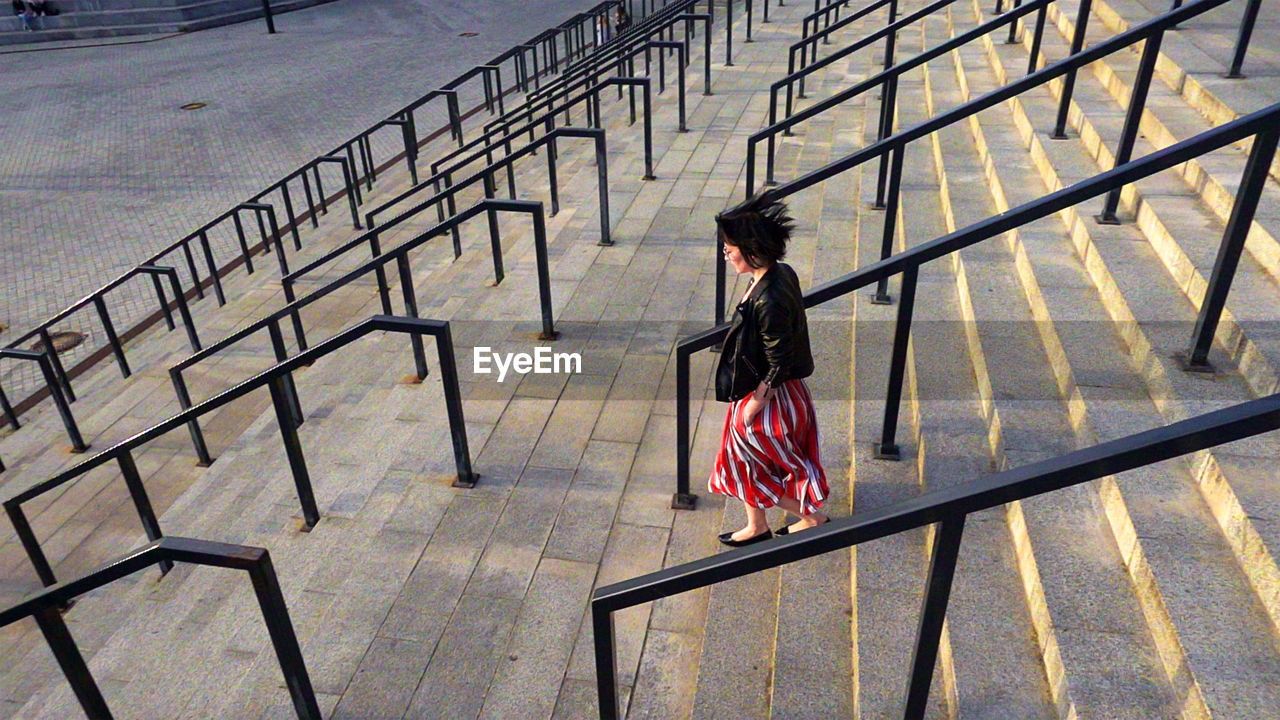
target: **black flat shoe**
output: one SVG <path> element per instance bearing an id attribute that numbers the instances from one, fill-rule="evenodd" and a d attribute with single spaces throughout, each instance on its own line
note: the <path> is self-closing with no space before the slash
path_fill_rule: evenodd
<path id="1" fill-rule="evenodd" d="M 778 536 L 785 536 L 790 534 L 790 525 L 784 525 L 774 534 Z M 829 516 L 828 518 L 814 527 L 817 527 L 830 522 L 831 518 Z"/>
<path id="2" fill-rule="evenodd" d="M 732 538 L 732 532 L 728 533 L 723 533 L 718 536 L 719 541 L 723 544 L 730 547 L 741 547 L 773 538 L 773 533 L 767 529 L 764 532 L 745 540 L 739 541 Z"/>

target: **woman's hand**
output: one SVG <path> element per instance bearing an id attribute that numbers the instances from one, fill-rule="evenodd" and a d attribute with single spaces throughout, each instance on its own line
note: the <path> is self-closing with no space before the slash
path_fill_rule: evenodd
<path id="1" fill-rule="evenodd" d="M 750 425 L 756 417 L 764 408 L 773 395 L 773 389 L 766 383 L 761 381 L 755 390 L 748 399 L 744 409 L 743 417 L 744 421 L 744 427 Z"/>

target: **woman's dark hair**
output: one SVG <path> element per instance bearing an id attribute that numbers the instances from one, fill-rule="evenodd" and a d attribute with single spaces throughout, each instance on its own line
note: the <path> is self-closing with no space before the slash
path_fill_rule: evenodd
<path id="1" fill-rule="evenodd" d="M 715 218 L 722 241 L 738 248 L 751 267 L 761 267 L 784 259 L 795 220 L 789 216 L 785 203 L 766 192 L 762 192 L 743 203 L 718 214 Z"/>

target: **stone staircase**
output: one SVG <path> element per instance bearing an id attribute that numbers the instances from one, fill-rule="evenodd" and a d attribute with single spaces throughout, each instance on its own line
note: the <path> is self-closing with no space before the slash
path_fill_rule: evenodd
<path id="1" fill-rule="evenodd" d="M 257 393 L 201 422 L 217 462 L 198 469 L 185 432 L 170 433 L 136 457 L 165 532 L 269 547 L 325 717 L 596 718 L 589 598 L 591 589 L 719 552 L 714 534 L 740 526 L 741 510 L 702 491 L 698 511 L 671 511 L 675 343 L 712 316 L 714 213 L 740 199 L 746 137 L 765 124 L 768 82 L 782 76 L 807 3 L 788 3 L 746 36 L 742 7 L 735 7 L 735 66 L 723 67 L 722 24 L 716 26 L 711 96 L 688 92 L 688 133 L 677 133 L 673 91 L 654 98 L 655 181 L 643 182 L 642 129 L 625 125 L 625 102 L 604 96 L 615 247 L 600 247 L 593 158 L 582 145 L 562 144 L 562 211 L 547 223 L 559 352 L 581 352 L 583 373 L 495 379 L 469 373 L 472 347 L 521 352 L 537 344 L 536 278 L 527 220 L 501 218 L 507 278 L 495 287 L 483 220 L 464 227 L 461 259 L 441 237 L 412 256 L 420 314 L 452 322 L 477 487 L 455 490 L 436 362 L 423 384 L 404 383 L 413 366 L 406 337 L 372 335 L 294 375 L 307 421 L 300 431 L 323 519 L 310 533 L 299 532 L 300 514 L 267 393 Z M 1100 198 L 921 268 L 895 463 L 876 459 L 896 307 L 872 304 L 867 291 L 816 307 L 808 313 L 819 372 L 812 377 L 835 516 L 882 506 L 1275 391 L 1273 349 L 1275 183 L 1270 181 L 1224 319 L 1212 375 L 1189 375 L 1179 367 L 1246 151 L 1231 147 L 1127 189 L 1118 227 L 1093 222 Z M 967 521 L 928 713 L 933 718 L 1255 718 L 1280 704 L 1280 573 L 1269 550 L 1276 542 L 1275 444 L 1263 436 L 975 515 Z M 629 718 L 878 718 L 899 715 L 933 537 L 930 529 L 895 536 L 624 611 L 615 616 L 621 691 Z M 116 717 L 292 717 L 292 708 L 244 578 L 180 566 L 165 577 L 144 572 L 82 598 L 65 617 Z M 1122 53 L 1079 73 L 1070 140 L 1050 141 L 1058 85 L 1039 89 L 908 145 L 895 248 L 912 247 L 1109 168 L 1137 58 Z M 1199 45 L 1169 39 L 1135 156 L 1184 138 L 1275 97 L 1273 38 L 1257 34 L 1244 81 L 1212 81 L 1188 58 Z M 877 260 L 883 233 L 872 163 L 789 199 L 800 225 L 788 258 L 807 288 Z M 27 508 L 59 577 L 72 577 L 144 541 L 116 470 L 106 466 Z M 77 381 L 76 416 L 94 453 L 177 411 L 164 369 L 189 353 L 181 333 L 153 330 L 127 346 L 135 377 L 122 382 L 112 366 Z M 906 128 L 1000 85 L 1026 70 L 1030 38 L 1006 46 L 1003 31 L 908 73 L 899 83 L 897 127 Z M 0 629 L 0 648 L 17 662 L 0 671 L 0 718 L 75 717 L 79 709 L 32 622 Z M 872 93 L 801 125 L 779 144 L 778 177 L 784 182 L 874 141 L 878 104 Z M 75 463 L 55 414 L 46 407 L 0 442 L 6 497 Z M 236 278 L 226 308 L 195 302 L 195 322 L 207 343 L 284 304 L 274 271 Z M 265 338 L 247 341 L 185 373 L 196 400 L 211 396 L 273 363 Z M 708 473 L 724 418 L 709 383 L 714 355 L 694 354 L 694 483 Z M 380 310 L 371 279 L 340 291 L 303 312 L 311 343 Z M 898 36 L 899 60 L 989 19 L 991 8 L 960 0 Z M 811 80 L 806 106 L 878 71 L 877 51 L 858 53 Z M 10 532 L 1 546 L 0 603 L 9 604 L 38 585 Z M 1091 41 L 1145 18 L 1138 0 L 1094 0 Z M 1043 50 L 1051 61 L 1065 55 L 1076 3 L 1052 7 Z M 300 263 L 353 236 L 332 219 L 306 235 Z M 548 179 L 539 157 L 516 168 L 521 197 L 546 200 Z M 403 167 L 381 174 L 365 208 L 409 187 Z M 306 280 L 300 295 L 363 262 L 353 253 Z M 434 212 L 383 237 L 387 249 L 434 224 Z M 884 23 L 881 11 L 839 36 L 845 42 Z M 686 85 L 700 88 L 700 42 L 696 42 Z M 1197 41 L 1223 31 L 1189 23 Z"/>
<path id="2" fill-rule="evenodd" d="M 39 16 L 32 21 L 34 31 L 25 30 L 17 17 L 5 8 L 8 19 L 0 30 L 0 46 L 127 36 L 145 34 L 189 32 L 263 17 L 262 0 L 89 0 L 49 0 L 60 11 L 57 16 Z M 331 0 L 271 0 L 272 13 L 280 13 L 317 5 Z"/>

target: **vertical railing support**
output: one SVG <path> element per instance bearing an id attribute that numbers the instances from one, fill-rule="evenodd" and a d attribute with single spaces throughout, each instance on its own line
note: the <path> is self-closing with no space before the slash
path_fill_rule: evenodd
<path id="1" fill-rule="evenodd" d="M 614 244 L 611 237 L 610 222 L 608 172 L 608 165 L 605 133 L 601 131 L 594 139 L 598 180 L 599 209 L 601 238 L 598 244 L 602 246 L 610 246 Z"/>
<path id="2" fill-rule="evenodd" d="M 726 18 L 725 22 L 726 30 L 726 39 L 725 50 L 726 54 L 725 67 L 735 66 L 732 60 L 733 20 L 732 11 L 733 0 L 726 0 L 725 10 Z"/>
<path id="3" fill-rule="evenodd" d="M 696 508 L 697 496 L 690 491 L 689 482 L 689 458 L 691 441 L 690 432 L 691 419 L 690 400 L 690 352 L 685 346 L 677 345 L 676 352 L 676 381 L 677 435 L 676 442 L 677 464 L 677 488 L 672 498 L 671 509 L 692 510 Z"/>
<path id="4" fill-rule="evenodd" d="M 1064 76 L 1062 89 L 1057 116 L 1054 129 L 1050 137 L 1054 139 L 1067 139 L 1066 128 L 1069 108 L 1073 92 L 1077 71 L 1073 68 Z M 1068 57 L 1074 56 L 1080 52 L 1083 47 L 1091 5 L 1091 0 L 1079 0 L 1078 10 L 1075 22 L 1074 32 Z"/>
<path id="5" fill-rule="evenodd" d="M 436 341 L 441 369 L 441 377 L 455 458 L 457 477 L 452 486 L 463 488 L 474 487 L 479 477 L 472 469 L 466 432 L 462 401 L 458 383 L 458 376 L 450 327 L 446 322 L 443 328 L 436 336 Z"/>
<path id="6" fill-rule="evenodd" d="M 284 391 L 287 395 L 295 426 L 301 426 L 305 420 L 305 416 L 302 411 L 292 373 L 288 372 L 283 375 L 282 383 Z M 278 321 L 273 319 L 268 324 L 268 332 L 276 363 L 284 363 L 288 358 L 283 336 Z"/>
<path id="7" fill-rule="evenodd" d="M 264 551 L 259 560 L 247 569 L 288 689 L 297 714 L 300 720 L 322 720 L 323 716 L 319 708 L 281 590 L 268 553 Z"/>
<path id="8" fill-rule="evenodd" d="M 1256 135 L 1250 153 L 1203 300 L 1192 337 L 1192 345 L 1186 359 L 1185 370 L 1211 373 L 1214 369 L 1207 359 L 1247 236 L 1276 151 L 1280 130 L 1272 128 Z"/>
<path id="9" fill-rule="evenodd" d="M 1040 54 L 1047 13 L 1047 5 L 1042 5 L 1037 12 L 1029 58 L 1027 73 L 1028 75 L 1035 72 Z"/>
<path id="10" fill-rule="evenodd" d="M 916 644 L 913 654 L 911 675 L 907 687 L 904 714 L 905 720 L 920 720 L 924 719 L 937 656 L 965 521 L 964 515 L 946 517 L 935 530 L 930 562 L 929 580 L 923 599 Z"/>
<path id="11" fill-rule="evenodd" d="M 397 267 L 401 285 L 406 316 L 417 318 L 418 314 L 415 289 L 413 285 L 410 265 L 406 254 L 402 252 L 396 256 Z M 425 358 L 425 351 L 421 336 L 414 332 L 410 337 L 418 383 L 427 378 L 428 370 Z"/>
<path id="12" fill-rule="evenodd" d="M 900 187 L 905 151 L 905 145 L 897 145 L 891 153 L 888 194 L 883 229 L 880 260 L 886 259 L 892 255 L 896 231 L 898 211 L 900 203 Z M 883 278 L 877 283 L 876 290 L 870 301 L 874 304 L 890 304 L 892 299 L 888 292 L 888 278 Z"/>
<path id="13" fill-rule="evenodd" d="M 602 605 L 592 603 L 591 609 L 595 656 L 595 666 L 598 696 L 598 706 L 601 720 L 618 720 L 620 711 L 618 702 L 615 657 L 615 649 L 616 643 L 612 613 Z"/>
<path id="14" fill-rule="evenodd" d="M 549 270 L 549 258 L 545 220 L 542 208 L 541 204 L 532 216 L 533 221 L 536 267 L 538 279 L 539 297 L 541 313 L 542 329 L 538 337 L 542 340 L 554 340 L 560 337 L 554 326 L 551 292 L 551 280 Z"/>
<path id="15" fill-rule="evenodd" d="M 12 500 L 7 500 L 4 504 L 5 511 L 33 567 L 43 586 L 48 587 L 57 583 L 56 577 L 20 505 Z"/>
<path id="16" fill-rule="evenodd" d="M 1150 84 L 1159 52 L 1163 33 L 1158 32 L 1146 38 L 1140 61 L 1113 167 L 1117 167 L 1130 161 L 1138 132 Z M 1116 225 L 1120 222 L 1116 214 L 1119 204 L 1122 187 L 1116 187 L 1106 195 L 1103 212 L 1094 218 L 1101 224 Z"/>
<path id="17" fill-rule="evenodd" d="M 110 720 L 111 714 L 101 693 L 57 608 L 49 607 L 35 612 L 33 616 L 82 708 L 86 716 L 92 720 Z"/>
<path id="18" fill-rule="evenodd" d="M 1230 79 L 1240 79 L 1246 77 L 1242 73 L 1242 66 L 1261 4 L 1261 0 L 1249 0 L 1242 18 L 1230 68 L 1224 77 Z"/>
<path id="19" fill-rule="evenodd" d="M 900 452 L 895 440 L 904 378 L 918 272 L 918 266 L 912 265 L 902 272 L 900 295 L 885 404 L 884 421 L 881 440 L 875 444 L 874 455 L 877 459 L 892 460 L 900 460 Z"/>
<path id="20" fill-rule="evenodd" d="M 197 418 L 193 417 L 186 424 L 198 458 L 198 466 L 207 467 L 213 463 L 213 459 L 210 454 Z M 184 412 L 193 406 L 187 386 L 179 368 L 171 368 L 169 372 L 180 407 Z"/>
<path id="21" fill-rule="evenodd" d="M 303 452 L 293 418 L 293 410 L 290 406 L 282 381 L 278 378 L 273 378 L 268 384 L 277 420 L 302 509 L 304 524 L 302 530 L 307 533 L 318 523 L 319 517 Z"/>
<path id="22" fill-rule="evenodd" d="M 103 298 L 99 295 L 93 298 L 93 302 L 113 353 L 124 378 L 130 377 L 131 371 L 120 340 L 117 334 Z"/>
<path id="23" fill-rule="evenodd" d="M 137 511 L 139 519 L 149 540 L 154 541 L 159 540 L 163 535 L 148 496 L 132 454 L 129 450 L 124 450 L 116 458 L 128 491 Z M 167 574 L 173 567 L 172 561 L 167 559 L 159 561 L 158 566 L 162 575 Z"/>

